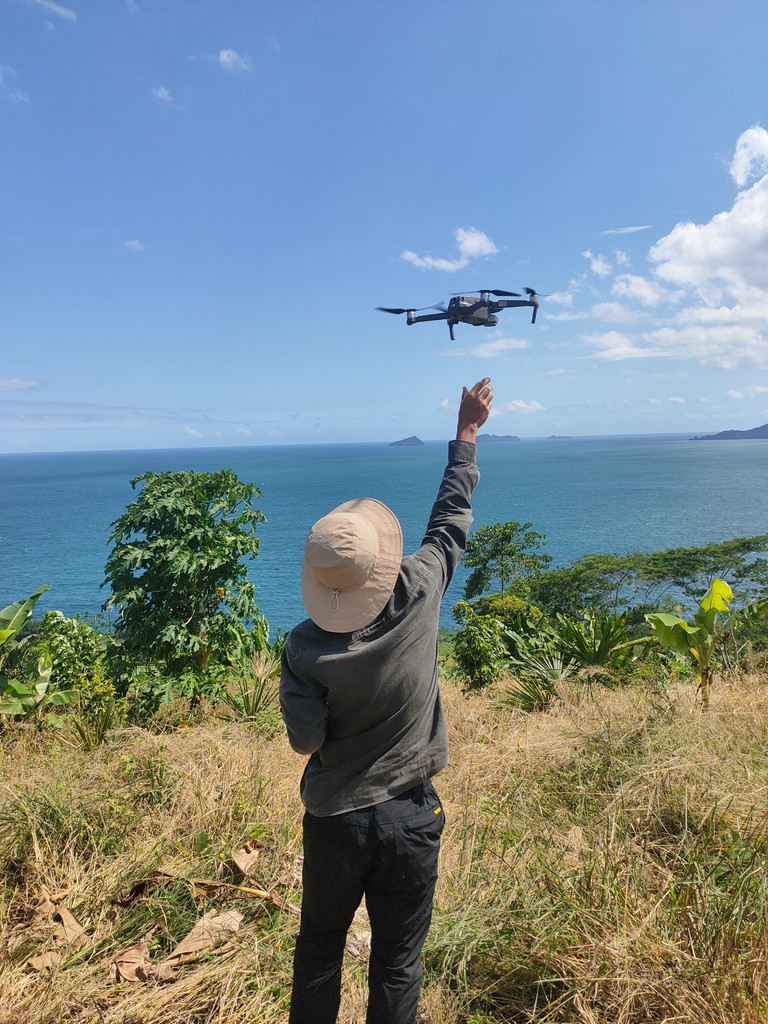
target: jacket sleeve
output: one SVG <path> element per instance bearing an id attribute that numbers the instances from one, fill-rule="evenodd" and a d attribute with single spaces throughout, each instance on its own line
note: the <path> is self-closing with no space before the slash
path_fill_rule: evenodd
<path id="1" fill-rule="evenodd" d="M 441 577 L 442 591 L 446 589 L 465 550 L 468 532 L 472 522 L 471 497 L 480 476 L 476 461 L 476 444 L 465 441 L 450 441 L 449 446 L 449 457 L 437 497 L 431 512 L 427 529 L 417 556 L 427 557 Z"/>
<path id="2" fill-rule="evenodd" d="M 287 643 L 281 656 L 281 677 L 279 691 L 280 706 L 290 745 L 298 753 L 308 755 L 313 753 L 321 748 L 326 738 L 328 707 L 326 698 L 327 690 L 318 683 L 303 676 Z"/>

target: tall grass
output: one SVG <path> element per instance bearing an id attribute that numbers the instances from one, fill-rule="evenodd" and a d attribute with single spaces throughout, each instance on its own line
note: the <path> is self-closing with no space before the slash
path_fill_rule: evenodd
<path id="1" fill-rule="evenodd" d="M 665 698 L 635 689 L 565 693 L 548 711 L 528 715 L 498 705 L 505 688 L 465 696 L 451 681 L 443 684 L 452 745 L 452 764 L 436 781 L 447 815 L 434 920 L 426 948 L 422 1020 L 431 1024 L 522 1022 L 761 1024 L 768 1018 L 766 913 L 768 906 L 768 684 L 760 677 L 717 687 L 709 713 L 697 707 L 688 689 Z M 23 728 L 6 732 L 0 758 L 0 1023 L 5 1024 L 165 1024 L 285 1022 L 301 872 L 299 780 L 303 764 L 280 734 L 267 739 L 248 725 L 213 719 L 160 737 L 138 729 L 114 731 L 92 750 Z M 176 981 L 114 982 L 111 961 L 147 936 L 152 963 L 162 961 L 207 910 L 237 909 L 245 916 L 236 937 L 176 971 Z M 342 1024 L 364 1020 L 365 955 L 350 955 L 345 968 Z M 235 867 L 231 855 L 247 843 L 258 855 L 247 877 Z M 57 910 L 65 908 L 85 933 L 63 942 Z M 52 950 L 61 956 L 47 968 L 34 958 Z"/>

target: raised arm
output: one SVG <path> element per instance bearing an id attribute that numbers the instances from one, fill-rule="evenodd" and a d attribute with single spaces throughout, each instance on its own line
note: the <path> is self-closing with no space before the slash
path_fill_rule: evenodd
<path id="1" fill-rule="evenodd" d="M 462 396 L 459 410 L 456 439 L 475 443 L 478 429 L 486 422 L 490 413 L 493 396 L 493 389 L 489 378 L 483 378 L 470 389 L 463 387 Z"/>
<path id="2" fill-rule="evenodd" d="M 471 388 L 463 388 L 458 417 L 456 440 L 449 442 L 449 457 L 437 498 L 432 509 L 427 529 L 420 552 L 431 560 L 443 592 L 447 586 L 465 549 L 467 534 L 472 522 L 471 496 L 479 477 L 476 462 L 476 438 L 478 430 L 489 417 L 492 399 L 492 389 L 489 378 L 483 378 Z"/>

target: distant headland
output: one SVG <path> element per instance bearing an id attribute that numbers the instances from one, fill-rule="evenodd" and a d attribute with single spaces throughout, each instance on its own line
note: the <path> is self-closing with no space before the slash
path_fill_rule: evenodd
<path id="1" fill-rule="evenodd" d="M 393 442 L 391 442 L 389 446 L 396 447 L 402 447 L 423 446 L 424 442 L 415 435 L 407 437 Z"/>
<path id="2" fill-rule="evenodd" d="M 761 426 L 746 430 L 726 430 L 715 434 L 695 436 L 690 440 L 724 440 L 747 439 L 768 439 L 768 423 Z"/>

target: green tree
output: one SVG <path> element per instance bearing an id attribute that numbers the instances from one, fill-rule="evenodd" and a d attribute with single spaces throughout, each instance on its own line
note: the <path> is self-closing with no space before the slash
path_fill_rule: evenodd
<path id="1" fill-rule="evenodd" d="M 471 600 L 490 588 L 495 579 L 500 582 L 501 598 L 505 597 L 505 589 L 545 570 L 551 562 L 551 556 L 537 553 L 545 542 L 545 536 L 531 529 L 532 524 L 511 521 L 503 524 L 493 524 L 480 527 L 468 539 L 464 561 L 465 566 L 473 570 L 466 581 L 464 594 L 465 600 Z M 521 587 L 527 593 L 528 587 Z"/>
<path id="2" fill-rule="evenodd" d="M 566 566 L 544 572 L 528 581 L 531 599 L 547 614 L 579 615 L 584 610 L 605 611 L 615 615 L 629 609 L 638 610 L 631 620 L 637 621 L 644 611 L 656 608 L 662 600 L 693 600 L 716 578 L 724 579 L 746 596 L 765 592 L 768 587 L 768 561 L 764 556 L 768 549 L 768 534 L 736 539 L 701 546 L 665 549 L 649 553 L 633 552 L 625 554 L 588 554 Z"/>
<path id="3" fill-rule="evenodd" d="M 255 634 L 263 636 L 265 623 L 255 603 L 255 591 L 248 579 L 244 559 L 254 559 L 258 552 L 257 526 L 267 520 L 252 504 L 262 494 L 255 486 L 241 482 L 231 470 L 212 473 L 188 472 L 146 473 L 131 480 L 132 487 L 142 484 L 139 496 L 113 524 L 109 540 L 114 545 L 106 563 L 104 586 L 110 586 L 111 596 L 104 607 L 117 609 L 116 629 L 121 659 L 135 668 L 149 665 L 178 674 L 190 668 L 205 671 L 214 664 L 230 665 L 250 653 L 248 628 L 256 624 Z"/>

